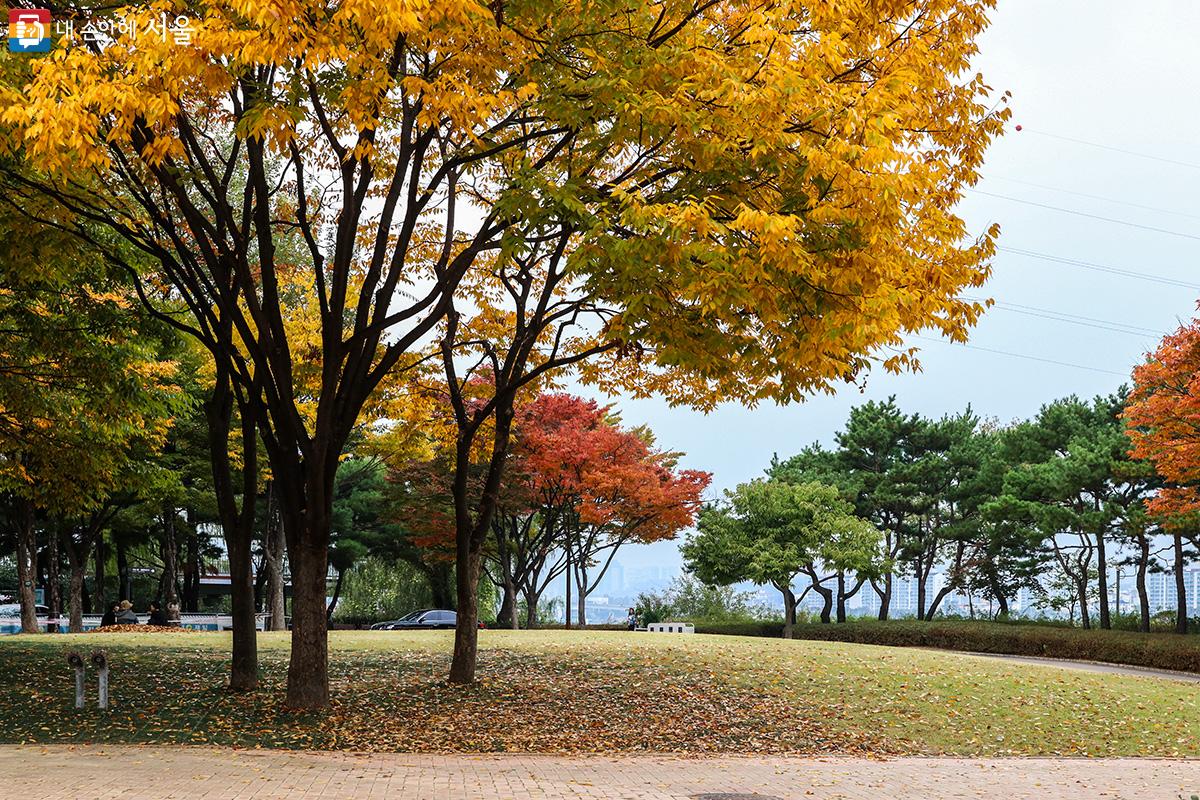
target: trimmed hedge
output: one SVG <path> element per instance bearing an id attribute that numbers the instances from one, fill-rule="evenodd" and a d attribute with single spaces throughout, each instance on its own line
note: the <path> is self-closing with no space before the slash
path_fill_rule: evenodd
<path id="1" fill-rule="evenodd" d="M 1161 633 L 1142 634 L 1136 632 L 968 621 L 941 621 L 891 620 L 851 622 L 842 624 L 797 624 L 793 630 L 793 638 L 898 647 L 921 647 L 983 653 L 1083 660 L 1187 672 L 1200 673 L 1200 637 Z M 778 637 L 782 634 L 782 623 L 697 624 L 697 633 Z"/>

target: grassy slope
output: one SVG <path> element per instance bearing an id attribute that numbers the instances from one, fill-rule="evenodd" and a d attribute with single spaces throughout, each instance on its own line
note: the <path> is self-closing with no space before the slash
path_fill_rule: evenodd
<path id="1" fill-rule="evenodd" d="M 331 635 L 331 665 L 336 703 L 329 714 L 295 716 L 279 707 L 288 643 L 281 633 L 261 637 L 264 690 L 249 696 L 233 696 L 219 689 L 227 663 L 228 634 L 40 636 L 0 638 L 0 742 L 141 741 L 408 751 L 664 751 L 1148 755 L 1200 756 L 1200 698 L 1194 684 L 1077 672 L 938 653 L 825 642 L 615 633 L 483 631 L 479 683 L 471 687 L 446 686 L 450 633 L 338 632 Z M 89 649 L 102 645 L 111 653 L 115 707 L 108 713 L 74 710 L 67 649 Z"/>

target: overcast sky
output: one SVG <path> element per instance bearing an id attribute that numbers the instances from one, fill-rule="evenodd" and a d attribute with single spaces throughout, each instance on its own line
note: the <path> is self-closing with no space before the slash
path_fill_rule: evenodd
<path id="1" fill-rule="evenodd" d="M 995 90 L 1013 92 L 1010 131 L 989 150 L 983 180 L 961 209 L 975 232 L 1000 222 L 1001 246 L 1200 285 L 1200 207 L 1195 186 L 1200 178 L 1200 153 L 1193 149 L 1200 123 L 1195 84 L 1200 68 L 1195 32 L 1200 29 L 1200 3 L 1154 1 L 1131 6 L 1114 2 L 1002 0 L 981 43 L 978 67 Z M 682 465 L 714 473 L 714 494 L 760 475 L 774 452 L 785 458 L 813 441 L 830 442 L 854 405 L 895 394 L 903 409 L 936 417 L 972 405 L 979 414 L 1006 422 L 1034 414 L 1042 404 L 1062 396 L 1106 394 L 1128 380 L 1129 369 L 1157 342 L 1157 335 L 1113 331 L 1045 318 L 1043 310 L 1161 335 L 1192 316 L 1200 291 L 1001 251 L 984 294 L 1032 313 L 994 307 L 971 334 L 970 347 L 921 340 L 923 373 L 900 376 L 877 372 L 868 378 L 865 393 L 852 388 L 800 404 L 749 409 L 730 405 L 706 415 L 652 401 L 618 401 L 625 423 L 650 425 L 664 448 L 686 452 Z M 676 543 L 624 548 L 617 559 L 627 566 L 680 564 Z M 1062 366 L 977 349 L 1019 354 L 1088 368 Z M 1091 215 L 1182 234 L 1154 231 L 1080 215 Z"/>

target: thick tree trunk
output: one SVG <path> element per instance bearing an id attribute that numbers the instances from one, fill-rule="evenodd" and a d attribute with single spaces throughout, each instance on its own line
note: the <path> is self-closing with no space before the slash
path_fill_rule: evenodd
<path id="1" fill-rule="evenodd" d="M 822 598 L 823 604 L 820 614 L 821 624 L 831 624 L 832 620 L 833 590 L 815 587 Z"/>
<path id="2" fill-rule="evenodd" d="M 1175 633 L 1186 634 L 1188 630 L 1188 613 L 1185 578 L 1184 572 L 1185 562 L 1182 533 L 1176 529 L 1173 533 L 1174 562 L 1173 567 L 1177 603 L 1176 608 L 1176 620 Z"/>
<path id="3" fill-rule="evenodd" d="M 312 710 L 326 707 L 329 700 L 327 622 L 326 612 L 327 546 L 328 526 L 321 522 L 313 522 L 322 526 L 299 542 L 289 533 L 289 556 L 293 588 L 292 611 L 292 644 L 288 675 L 287 703 L 291 708 Z M 325 531 L 326 537 L 322 542 L 321 531 Z"/>
<path id="4" fill-rule="evenodd" d="M 473 550 L 467 537 L 460 536 L 457 548 L 456 573 L 456 583 L 458 599 L 457 620 L 452 663 L 449 676 L 450 683 L 469 684 L 474 682 L 477 657 L 478 620 L 478 607 L 477 588 L 480 566 L 480 553 Z"/>
<path id="5" fill-rule="evenodd" d="M 847 620 L 846 607 L 846 585 L 844 572 L 839 571 L 837 575 L 837 593 L 836 618 L 838 623 L 845 623 Z"/>
<path id="6" fill-rule="evenodd" d="M 515 630 L 520 629 L 516 611 L 516 588 L 509 579 L 502 587 L 502 600 L 496 621 L 498 627 L 506 627 Z"/>
<path id="7" fill-rule="evenodd" d="M 1110 608 L 1108 595 L 1107 564 L 1105 545 L 1105 539 L 1102 531 L 1096 531 L 1096 544 L 1098 579 L 1099 611 L 1099 624 L 1101 629 L 1111 629 L 1111 624 Z"/>
<path id="8" fill-rule="evenodd" d="M 17 564 L 21 618 L 21 633 L 40 633 L 36 612 L 37 545 L 35 509 L 32 500 L 21 500 L 17 549 Z"/>
<path id="9" fill-rule="evenodd" d="M 226 539 L 230 565 L 232 636 L 232 662 L 229 688 L 234 691 L 249 691 L 257 688 L 258 680 L 255 608 L 253 590 L 253 560 L 250 550 L 249 531 L 235 531 L 226 532 Z"/>

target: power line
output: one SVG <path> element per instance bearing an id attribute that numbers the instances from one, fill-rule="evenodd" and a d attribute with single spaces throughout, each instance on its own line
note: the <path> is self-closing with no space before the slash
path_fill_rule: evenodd
<path id="1" fill-rule="evenodd" d="M 1191 163 L 1162 157 L 1113 146 L 1036 130 L 1031 130 L 1022 126 L 1021 131 L 1040 136 L 1074 143 L 1146 159 L 1183 167 L 1200 170 L 1200 164 Z"/>
<path id="2" fill-rule="evenodd" d="M 1127 373 L 1109 370 L 1025 354 L 993 349 L 965 343 L 953 342 L 943 339 L 915 334 L 914 337 L 928 341 L 954 345 L 985 352 L 1061 366 L 1122 377 L 1128 377 Z"/>
<path id="3" fill-rule="evenodd" d="M 1161 338 L 1162 334 L 1144 329 L 1131 329 L 1124 327 L 1118 327 L 1120 323 L 1111 324 L 1100 323 L 1069 318 L 1071 315 L 1061 314 L 1057 312 L 1026 308 L 998 302 L 994 305 L 999 309 L 1028 316 L 1056 321 L 1094 329 L 1120 333 L 1141 338 L 1151 337 Z"/>
<path id="4" fill-rule="evenodd" d="M 1180 280 L 1168 277 L 1103 265 L 1083 260 L 1049 254 L 1026 249 L 1003 246 L 997 246 L 999 251 L 1036 259 L 1078 267 L 1084 269 L 1111 274 L 1188 289 L 1200 290 L 1200 284 Z"/>
<path id="5" fill-rule="evenodd" d="M 1114 198 L 1066 189 L 1012 178 L 988 175 L 983 178 L 988 181 L 995 180 L 1011 183 L 1092 199 L 1139 209 L 1200 220 L 1200 214 L 1195 214 L 1140 204 Z"/>
<path id="6" fill-rule="evenodd" d="M 1070 209 L 989 192 L 978 189 L 969 189 L 973 193 L 1006 200 L 1023 204 L 1111 223 L 1175 236 L 1200 241 L 1200 235 L 1192 234 L 1149 226 L 1124 220 L 1111 218 Z"/>
<path id="7" fill-rule="evenodd" d="M 1001 301 L 994 301 L 993 305 L 997 307 L 1065 318 L 1061 321 L 1080 321 L 1107 327 L 1119 328 L 1127 332 L 1132 332 L 1159 337 L 1163 336 L 1161 332 L 1151 329 L 1102 318 L 1095 318 L 1056 310 Z M 973 297 L 964 295 L 963 299 L 981 303 L 986 302 L 986 298 Z"/>

